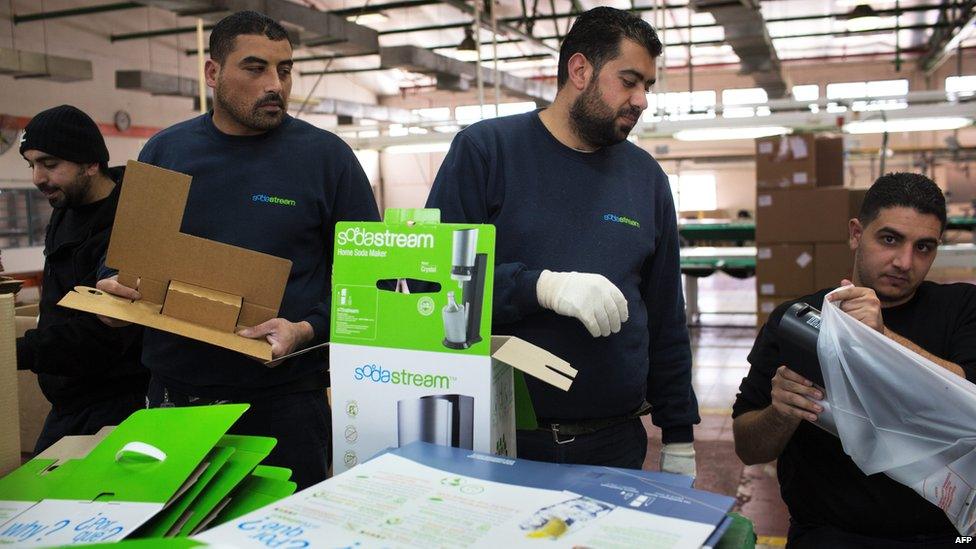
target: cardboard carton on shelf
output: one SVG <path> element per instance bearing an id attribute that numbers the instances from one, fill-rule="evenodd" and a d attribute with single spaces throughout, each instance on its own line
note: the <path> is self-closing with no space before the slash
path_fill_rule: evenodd
<path id="1" fill-rule="evenodd" d="M 849 219 L 856 217 L 867 190 L 838 187 L 832 188 L 801 190 L 757 190 L 756 217 L 756 240 L 759 245 L 766 244 L 847 242 L 849 237 Z"/>
<path id="2" fill-rule="evenodd" d="M 814 273 L 815 269 L 814 246 L 806 244 L 782 244 L 757 246 L 756 276 L 757 296 L 805 295 L 814 291 Z"/>
<path id="3" fill-rule="evenodd" d="M 756 177 L 758 189 L 808 189 L 822 187 L 842 186 L 844 182 L 844 170 L 843 139 L 839 137 L 823 136 L 807 133 L 796 133 L 785 135 L 768 137 L 756 139 Z"/>
<path id="4" fill-rule="evenodd" d="M 843 279 L 851 280 L 854 255 L 847 242 L 840 242 L 836 243 L 818 243 L 814 245 L 814 291 L 826 288 L 838 287 Z"/>

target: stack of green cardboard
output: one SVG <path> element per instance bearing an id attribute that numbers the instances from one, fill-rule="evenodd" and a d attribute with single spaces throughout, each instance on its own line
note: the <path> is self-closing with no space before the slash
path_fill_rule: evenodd
<path id="1" fill-rule="evenodd" d="M 124 538 L 183 537 L 237 517 L 295 492 L 289 469 L 260 465 L 277 443 L 273 438 L 226 434 L 228 430 L 247 409 L 247 405 L 217 406 L 139 410 L 117 427 L 89 437 L 68 437 L 0 480 L 0 545 L 45 546 L 118 541 Z"/>

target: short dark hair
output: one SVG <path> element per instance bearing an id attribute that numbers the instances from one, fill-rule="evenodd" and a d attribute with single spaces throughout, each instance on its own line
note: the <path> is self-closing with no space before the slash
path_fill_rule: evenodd
<path id="1" fill-rule="evenodd" d="M 604 64 L 620 55 L 620 40 L 625 38 L 633 41 L 642 46 L 655 58 L 661 55 L 663 46 L 653 27 L 641 18 L 629 12 L 609 7 L 598 7 L 589 10 L 578 16 L 571 29 L 564 39 L 560 48 L 557 79 L 557 86 L 560 90 L 568 79 L 568 61 L 576 53 L 582 53 L 598 73 Z"/>
<path id="2" fill-rule="evenodd" d="M 867 192 L 858 214 L 858 218 L 862 226 L 866 226 L 877 218 L 881 209 L 895 207 L 905 207 L 912 208 L 922 214 L 928 214 L 936 216 L 940 220 L 941 230 L 945 229 L 947 218 L 945 198 L 941 190 L 930 178 L 918 173 L 899 172 L 885 174 L 877 179 Z"/>
<path id="3" fill-rule="evenodd" d="M 237 12 L 221 19 L 212 29 L 209 40 L 210 57 L 219 63 L 224 63 L 228 54 L 233 50 L 235 38 L 240 35 L 263 35 L 273 41 L 288 39 L 288 33 L 279 23 L 263 14 L 254 11 L 247 10 Z"/>

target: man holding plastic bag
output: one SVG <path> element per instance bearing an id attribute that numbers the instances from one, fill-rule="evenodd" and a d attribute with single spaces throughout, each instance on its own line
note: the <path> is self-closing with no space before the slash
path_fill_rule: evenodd
<path id="1" fill-rule="evenodd" d="M 976 380 L 976 285 L 924 283 L 946 223 L 945 199 L 934 182 L 919 174 L 897 173 L 880 177 L 868 192 L 857 218 L 850 221 L 850 244 L 855 253 L 853 276 L 825 301 L 829 288 L 798 300 L 825 311 L 818 347 L 820 358 L 783 336 L 779 324 L 791 302 L 780 304 L 762 329 L 748 358 L 752 369 L 742 383 L 733 410 L 736 453 L 747 464 L 777 461 L 781 493 L 791 513 L 789 547 L 935 547 L 954 542 L 959 533 L 973 530 L 966 512 L 976 493 L 964 483 L 967 464 L 976 472 L 976 459 L 969 458 L 976 443 L 976 387 L 964 379 Z M 839 437 L 813 424 L 829 405 Z M 947 471 L 963 467 L 955 477 Z"/>

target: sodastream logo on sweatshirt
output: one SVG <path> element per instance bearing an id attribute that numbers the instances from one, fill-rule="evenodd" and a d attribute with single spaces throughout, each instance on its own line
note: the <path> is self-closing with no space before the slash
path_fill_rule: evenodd
<path id="1" fill-rule="evenodd" d="M 297 202 L 292 199 L 283 198 L 275 196 L 271 196 L 264 194 L 255 194 L 250 198 L 255 202 L 262 202 L 270 204 L 288 206 L 296 206 Z"/>
<path id="2" fill-rule="evenodd" d="M 624 216 L 620 216 L 610 213 L 608 213 L 603 216 L 603 220 L 609 222 L 619 223 L 632 226 L 636 228 L 640 228 L 640 223 L 637 221 Z"/>

